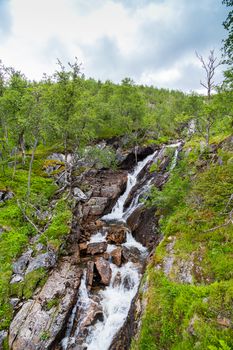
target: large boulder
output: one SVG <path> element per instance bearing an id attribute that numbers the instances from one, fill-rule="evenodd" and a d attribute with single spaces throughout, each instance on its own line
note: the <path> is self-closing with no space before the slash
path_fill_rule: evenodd
<path id="1" fill-rule="evenodd" d="M 50 251 L 43 254 L 41 254 L 32 259 L 32 260 L 29 264 L 25 273 L 27 274 L 28 273 L 38 269 L 39 268 L 50 268 L 54 266 L 55 266 L 57 257 L 55 253 L 52 251 Z"/>
<path id="2" fill-rule="evenodd" d="M 109 228 L 108 232 L 106 236 L 106 239 L 108 243 L 113 244 L 121 244 L 125 242 L 126 242 L 126 236 L 128 229 L 123 225 L 111 225 Z"/>
<path id="3" fill-rule="evenodd" d="M 9 345 L 12 350 L 43 350 L 49 348 L 63 328 L 67 321 L 71 309 L 76 301 L 77 292 L 82 274 L 82 271 L 76 266 L 64 260 L 59 268 L 53 271 L 41 291 L 35 299 L 26 301 L 14 318 L 10 326 L 9 339 Z M 47 307 L 50 303 L 51 307 Z"/>
<path id="4" fill-rule="evenodd" d="M 122 249 L 121 247 L 117 247 L 117 248 L 112 251 L 111 251 L 110 255 L 113 263 L 117 265 L 117 266 L 121 266 L 122 258 Z"/>
<path id="5" fill-rule="evenodd" d="M 33 251 L 34 250 L 30 249 L 28 251 L 23 254 L 22 255 L 14 264 L 13 262 L 13 272 L 16 274 L 22 274 L 26 269 L 28 265 L 32 258 L 31 257 Z"/>
<path id="6" fill-rule="evenodd" d="M 0 203 L 5 202 L 5 201 L 13 198 L 14 197 L 14 193 L 8 190 L 0 190 Z"/>
<path id="7" fill-rule="evenodd" d="M 107 248 L 107 242 L 99 242 L 95 243 L 89 243 L 87 246 L 87 254 L 93 255 L 100 254 L 101 254 L 105 252 Z"/>
<path id="8" fill-rule="evenodd" d="M 159 242 L 160 236 L 158 230 L 158 219 L 155 215 L 155 208 L 146 208 L 141 206 L 136 209 L 129 217 L 127 220 L 127 224 L 131 230 L 134 238 L 149 249 L 151 250 Z"/>
<path id="9" fill-rule="evenodd" d="M 111 280 L 112 272 L 110 267 L 110 263 L 103 258 L 101 257 L 99 257 L 95 263 L 95 266 L 101 278 L 100 284 L 101 283 L 105 285 L 109 285 Z"/>

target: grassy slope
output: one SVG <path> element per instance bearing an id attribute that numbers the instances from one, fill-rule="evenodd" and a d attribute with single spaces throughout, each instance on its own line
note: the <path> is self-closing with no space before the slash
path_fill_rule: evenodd
<path id="1" fill-rule="evenodd" d="M 218 145 L 216 155 L 209 156 L 206 152 L 201 152 L 199 142 L 194 140 L 186 144 L 180 163 L 162 192 L 155 191 L 153 196 L 162 217 L 160 223 L 164 238 L 156 250 L 155 254 L 147 270 L 148 289 L 144 297 L 147 301 L 147 305 L 142 321 L 142 325 L 139 337 L 133 341 L 132 349 L 151 350 L 189 350 L 193 349 L 202 350 L 206 349 L 213 350 L 219 349 L 224 350 L 233 349 L 233 243 L 233 224 L 211 231 L 207 231 L 228 221 L 230 211 L 233 207 L 233 200 L 229 201 L 230 197 L 233 193 L 233 147 L 227 142 Z M 173 266 L 165 273 L 164 268 L 171 257 Z M 192 283 L 183 282 L 183 275 L 191 275 Z"/>
<path id="2" fill-rule="evenodd" d="M 7 201 L 3 204 L 0 204 L 0 227 L 4 228 L 4 233 L 0 235 L 0 330 L 8 328 L 11 319 L 13 315 L 13 309 L 9 302 L 10 297 L 30 298 L 38 285 L 42 285 L 46 279 L 46 270 L 40 269 L 31 272 L 27 275 L 24 282 L 9 285 L 12 273 L 12 264 L 17 257 L 19 257 L 22 252 L 27 249 L 29 239 L 37 233 L 31 224 L 24 220 L 22 213 L 17 204 L 17 200 L 24 200 L 27 189 L 28 161 L 30 157 L 28 157 L 26 164 L 22 167 L 20 159 L 14 179 L 12 179 L 12 168 L 7 168 L 0 175 L 0 189 L 10 189 L 15 195 L 13 199 Z M 52 179 L 47 176 L 43 169 L 44 165 L 48 165 L 46 160 L 47 155 L 53 150 L 44 149 L 40 147 L 37 152 L 33 166 L 30 202 L 37 208 L 43 211 L 47 210 L 48 205 L 54 194 L 57 188 L 54 184 Z M 54 249 L 58 249 L 62 242 L 62 238 L 69 232 L 69 225 L 71 218 L 71 212 L 66 202 L 61 198 L 53 210 L 52 215 L 52 219 L 49 223 L 48 227 L 39 240 L 44 244 L 51 245 Z M 33 219 L 42 230 L 46 222 L 41 221 L 34 218 Z"/>

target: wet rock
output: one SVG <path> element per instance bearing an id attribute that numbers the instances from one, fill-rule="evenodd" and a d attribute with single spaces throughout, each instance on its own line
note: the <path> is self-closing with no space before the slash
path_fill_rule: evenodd
<path id="1" fill-rule="evenodd" d="M 121 247 L 117 247 L 117 248 L 113 250 L 110 254 L 112 261 L 112 262 L 118 266 L 121 266 L 122 254 L 122 249 Z"/>
<path id="2" fill-rule="evenodd" d="M 158 233 L 158 219 L 155 215 L 155 208 L 152 208 L 148 209 L 143 207 L 139 207 L 131 214 L 127 220 L 127 224 L 131 230 L 133 235 L 135 239 L 145 246 L 150 250 L 151 249 L 159 242 L 160 238 L 160 237 Z"/>
<path id="3" fill-rule="evenodd" d="M 101 254 L 105 252 L 107 248 L 107 242 L 99 242 L 95 243 L 89 243 L 87 246 L 87 254 L 93 255 L 97 254 Z"/>
<path id="4" fill-rule="evenodd" d="M 111 280 L 112 273 L 109 262 L 104 259 L 105 258 L 100 257 L 95 263 L 96 268 L 101 278 L 101 283 L 105 285 L 109 285 Z"/>
<path id="5" fill-rule="evenodd" d="M 100 304 L 100 300 L 99 302 L 91 301 L 90 305 L 86 311 L 86 316 L 81 325 L 80 330 L 82 333 L 84 330 L 84 329 L 94 324 L 97 320 L 102 321 L 103 321 L 103 312 L 102 308 Z"/>
<path id="6" fill-rule="evenodd" d="M 120 168 L 126 170 L 131 170 L 136 164 L 136 160 L 138 161 L 140 161 L 144 159 L 146 157 L 151 154 L 156 150 L 156 146 L 149 146 L 147 147 L 138 147 L 136 152 L 135 153 L 135 149 L 130 149 L 132 150 L 125 151 L 121 149 L 118 149 L 116 155 L 117 159 L 120 164 Z M 137 154 L 137 159 L 136 159 L 135 154 Z"/>
<path id="7" fill-rule="evenodd" d="M 28 266 L 26 272 L 25 272 L 26 274 L 39 268 L 45 267 L 46 268 L 50 268 L 56 265 L 56 255 L 54 252 L 50 251 L 43 254 L 41 254 L 32 259 L 32 260 Z"/>
<path id="8" fill-rule="evenodd" d="M 13 272 L 16 274 L 22 274 L 26 269 L 28 265 L 31 260 L 31 256 L 33 251 L 34 250 L 30 249 L 22 255 L 14 264 L 13 262 Z"/>
<path id="9" fill-rule="evenodd" d="M 126 235 L 127 231 L 128 231 L 126 227 L 122 225 L 118 226 L 119 225 L 112 225 L 109 230 L 106 236 L 106 239 L 108 243 L 113 244 L 121 244 L 125 242 L 126 242 Z"/>
<path id="10" fill-rule="evenodd" d="M 79 248 L 81 252 L 86 252 L 87 248 L 87 242 L 83 242 L 79 244 Z"/>
<path id="11" fill-rule="evenodd" d="M 56 337 L 62 330 L 67 320 L 70 310 L 74 304 L 77 293 L 77 289 L 80 283 L 82 272 L 78 267 L 68 262 L 63 262 L 60 267 L 52 272 L 43 288 L 35 300 L 27 300 L 14 318 L 10 326 L 9 341 L 9 345 L 12 350 L 23 350 L 27 349 L 34 350 L 41 350 L 48 349 L 54 341 Z M 53 300 L 54 299 L 58 300 L 57 306 L 49 310 L 45 306 L 49 300 Z"/>
<path id="12" fill-rule="evenodd" d="M 92 261 L 88 261 L 87 264 L 87 269 L 86 284 L 88 289 L 90 290 L 92 286 L 93 282 L 94 274 L 94 262 Z"/>
<path id="13" fill-rule="evenodd" d="M 123 246 L 122 251 L 122 258 L 124 262 L 133 261 L 131 262 L 137 263 L 140 259 L 140 252 L 138 248 L 134 247 L 130 247 L 130 248 Z"/>
<path id="14" fill-rule="evenodd" d="M 0 203 L 5 202 L 5 201 L 13 198 L 14 197 L 14 193 L 8 190 L 0 190 Z"/>
<path id="15" fill-rule="evenodd" d="M 87 196 L 80 188 L 76 187 L 74 188 L 73 189 L 73 195 L 77 202 L 78 201 L 85 201 L 89 198 Z"/>
<path id="16" fill-rule="evenodd" d="M 120 286 L 121 282 L 121 275 L 120 271 L 118 271 L 113 281 L 113 284 L 112 284 L 114 288 Z"/>

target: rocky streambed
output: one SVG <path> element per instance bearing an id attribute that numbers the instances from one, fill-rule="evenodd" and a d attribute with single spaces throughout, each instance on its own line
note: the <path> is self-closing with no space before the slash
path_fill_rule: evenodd
<path id="1" fill-rule="evenodd" d="M 168 145 L 156 150 L 152 148 L 143 151 L 139 162 L 133 167 L 132 157 L 130 153 L 127 170 L 127 157 L 122 160 L 122 169 L 116 171 L 108 170 L 91 170 L 82 177 L 78 176 L 73 178 L 73 185 L 72 192 L 76 202 L 73 215 L 72 228 L 67 241 L 67 254 L 61 257 L 51 270 L 46 283 L 42 289 L 36 291 L 32 299 L 22 302 L 16 309 L 15 316 L 10 326 L 9 339 L 10 348 L 16 350 L 26 349 L 30 350 L 51 349 L 68 350 L 73 349 L 80 350 L 127 349 L 133 329 L 127 326 L 126 321 L 130 322 L 130 311 L 136 295 L 149 253 L 160 239 L 157 228 L 157 219 L 154 215 L 154 209 L 145 208 L 141 199 L 146 197 L 151 186 L 161 187 L 168 178 L 170 170 L 175 166 L 180 143 L 168 146 L 175 152 L 167 152 Z M 150 171 L 152 163 L 156 165 L 156 170 Z M 124 326 L 129 335 L 124 334 Z"/>

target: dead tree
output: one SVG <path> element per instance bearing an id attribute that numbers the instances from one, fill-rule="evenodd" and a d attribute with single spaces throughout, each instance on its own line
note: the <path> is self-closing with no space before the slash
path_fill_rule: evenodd
<path id="1" fill-rule="evenodd" d="M 207 60 L 204 59 L 202 55 L 201 55 L 196 52 L 196 55 L 199 60 L 200 61 L 205 72 L 205 81 L 200 81 L 200 84 L 205 88 L 207 92 L 207 96 L 206 103 L 210 106 L 212 101 L 212 93 L 216 86 L 214 80 L 215 73 L 217 68 L 222 64 L 222 62 L 218 60 L 214 53 L 214 50 L 210 50 L 210 53 Z M 205 133 L 206 145 L 207 149 L 209 147 L 210 131 L 216 117 L 214 110 L 213 111 L 210 107 L 209 110 L 205 118 Z"/>

